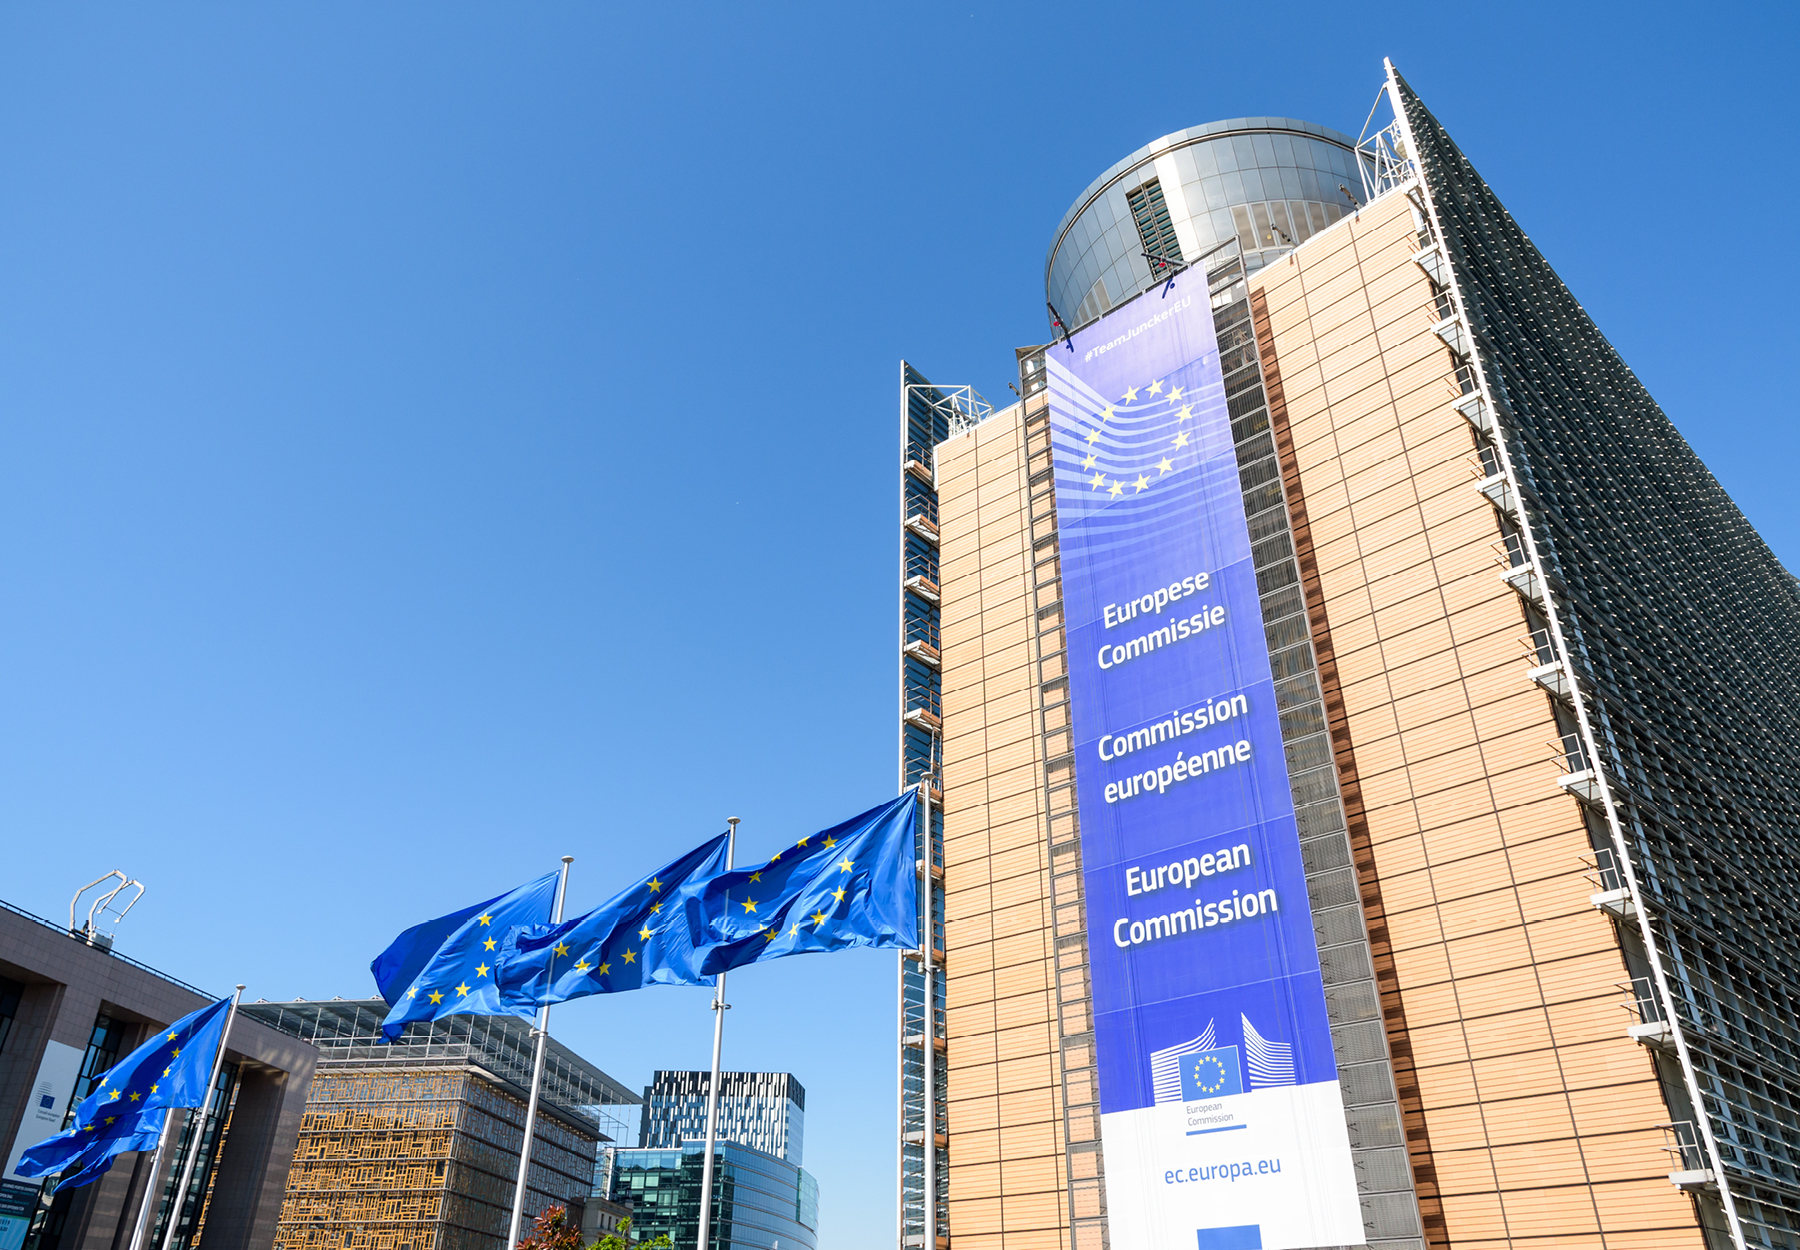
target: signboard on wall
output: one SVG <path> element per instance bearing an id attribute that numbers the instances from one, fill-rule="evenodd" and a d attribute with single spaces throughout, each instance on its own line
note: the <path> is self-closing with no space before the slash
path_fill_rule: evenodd
<path id="1" fill-rule="evenodd" d="M 1046 351 L 1111 1243 L 1147 1250 L 1232 1250 L 1359 1245 L 1364 1236 L 1205 276 L 1190 270 Z"/>

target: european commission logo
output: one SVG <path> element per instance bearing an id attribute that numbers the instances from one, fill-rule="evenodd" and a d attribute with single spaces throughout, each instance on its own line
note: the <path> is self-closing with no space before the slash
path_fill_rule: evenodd
<path id="1" fill-rule="evenodd" d="M 1266 1038 L 1245 1015 L 1239 1016 L 1243 1047 L 1218 1045 L 1215 1023 L 1210 1021 L 1199 1036 L 1153 1052 L 1150 1057 L 1154 1102 L 1160 1104 L 1226 1096 L 1245 1092 L 1245 1072 L 1250 1091 L 1297 1084 L 1292 1045 Z"/>
<path id="2" fill-rule="evenodd" d="M 1238 1047 L 1228 1046 L 1209 1050 L 1193 1052 L 1179 1057 L 1182 1095 L 1184 1101 L 1196 1101 L 1239 1094 L 1243 1092 Z"/>

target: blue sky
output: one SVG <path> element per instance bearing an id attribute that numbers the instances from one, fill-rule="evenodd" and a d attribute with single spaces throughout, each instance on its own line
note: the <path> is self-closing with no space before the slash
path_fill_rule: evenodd
<path id="1" fill-rule="evenodd" d="M 1043 340 L 1043 254 L 1062 212 L 1097 173 L 1152 137 L 1215 118 L 1276 113 L 1356 132 L 1391 54 L 1783 560 L 1800 568 L 1793 385 L 1796 265 L 1792 6 L 1332 6 L 626 6 L 240 5 L 0 7 L 0 899 L 55 917 L 79 884 L 117 866 L 151 887 L 119 933 L 119 949 L 200 985 L 276 998 L 366 994 L 368 961 L 399 929 L 575 859 L 570 907 L 583 908 L 741 815 L 746 855 L 867 808 L 894 791 L 895 397 L 898 359 L 1003 400 L 1015 346 Z M 785 961 L 734 977 L 727 1066 L 792 1070 L 809 1089 L 808 1163 L 821 1182 L 826 1250 L 892 1246 L 893 957 L 856 953 Z M 665 988 L 562 1009 L 557 1035 L 632 1086 L 656 1067 L 703 1067 L 711 1039 L 705 992 Z"/>

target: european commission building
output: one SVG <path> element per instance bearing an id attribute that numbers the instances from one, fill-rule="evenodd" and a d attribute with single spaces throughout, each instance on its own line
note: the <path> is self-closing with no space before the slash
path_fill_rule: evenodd
<path id="1" fill-rule="evenodd" d="M 1019 402 L 995 410 L 976 393 L 902 366 L 901 778 L 932 801 L 920 853 L 931 943 L 901 974 L 900 1250 L 1239 1250 L 1251 1247 L 1794 1247 L 1800 1244 L 1800 590 L 1438 122 L 1390 65 L 1380 113 L 1360 140 L 1290 118 L 1241 118 L 1167 135 L 1109 168 L 1077 199 L 1052 239 L 1045 273 L 1053 341 L 1018 351 Z"/>

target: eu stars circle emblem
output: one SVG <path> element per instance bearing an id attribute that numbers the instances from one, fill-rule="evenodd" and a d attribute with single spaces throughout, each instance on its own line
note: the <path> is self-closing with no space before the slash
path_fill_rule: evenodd
<path id="1" fill-rule="evenodd" d="M 1217 1093 L 1226 1087 L 1227 1075 L 1224 1065 L 1217 1055 L 1201 1055 L 1195 1059 L 1192 1074 L 1196 1085 L 1203 1094 Z"/>

